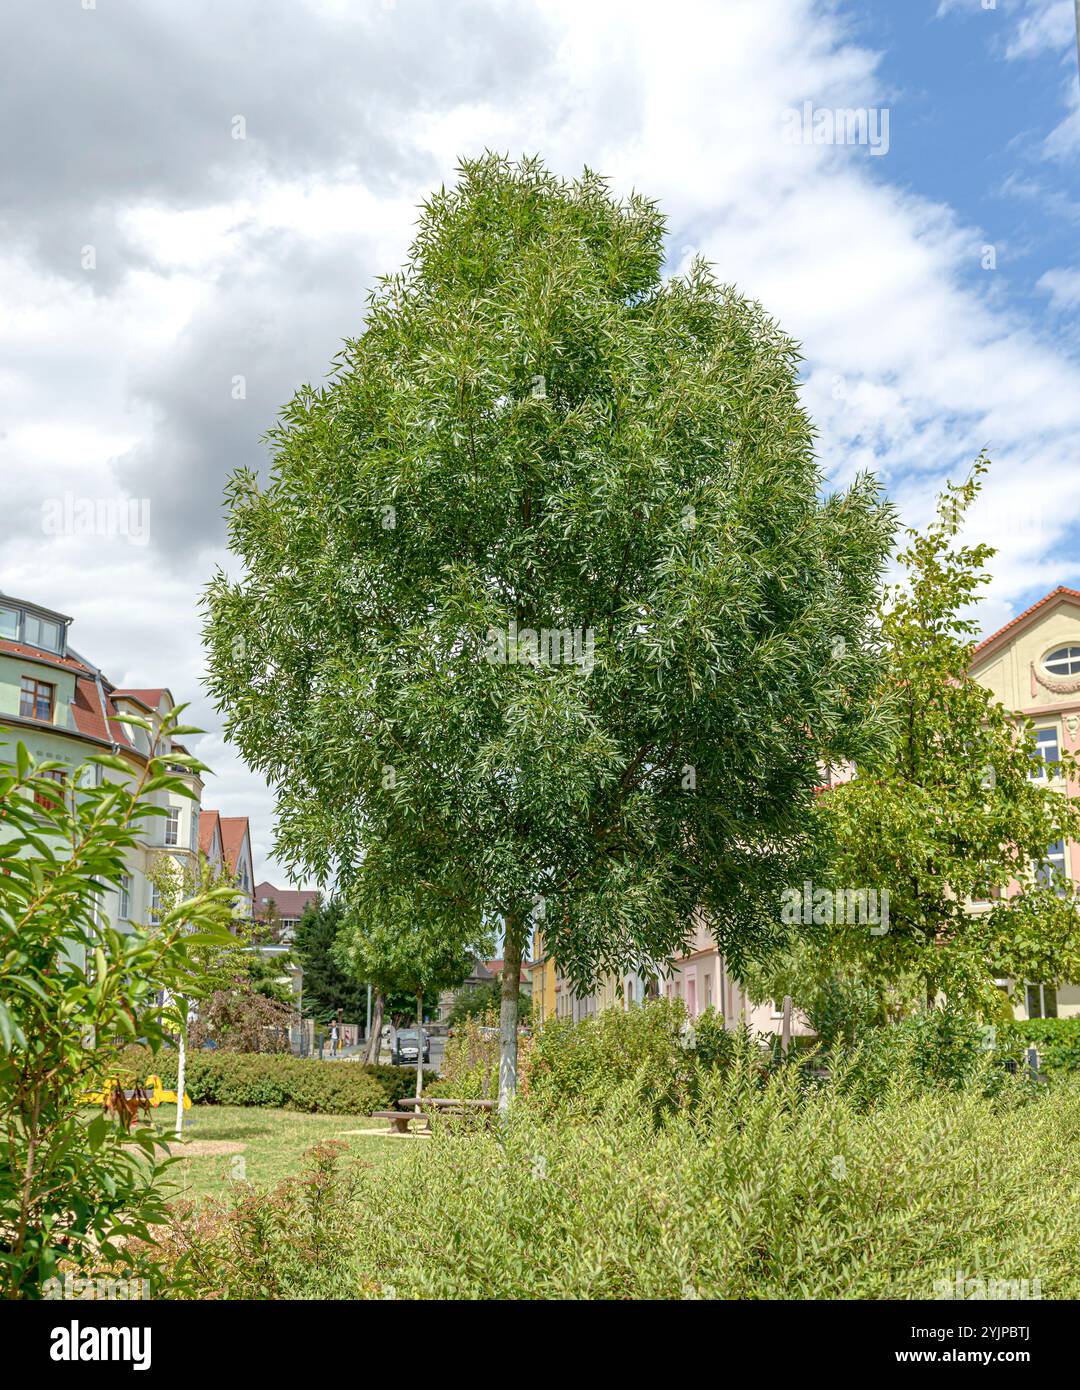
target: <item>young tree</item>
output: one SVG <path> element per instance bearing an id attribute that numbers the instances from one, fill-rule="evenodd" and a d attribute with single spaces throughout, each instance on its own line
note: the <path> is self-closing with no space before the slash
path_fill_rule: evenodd
<path id="1" fill-rule="evenodd" d="M 59 761 L 33 762 L 19 743 L 16 764 L 0 763 L 0 1193 L 0 1297 L 41 1298 L 43 1284 L 65 1265 L 91 1274 L 130 1266 L 139 1240 L 153 1248 L 152 1227 L 168 1221 L 167 1207 L 158 1185 L 157 1135 L 151 1127 L 131 1131 L 101 1116 L 88 1121 L 82 1113 L 87 1093 L 98 1090 L 116 1074 L 118 1046 L 141 1039 L 156 1051 L 180 1022 L 174 1007 L 159 1003 L 159 991 L 184 999 L 204 988 L 194 952 L 218 940 L 219 889 L 213 888 L 177 902 L 156 927 L 117 928 L 101 915 L 102 888 L 119 891 L 128 855 L 145 836 L 145 820 L 166 813 L 148 801 L 152 793 L 166 790 L 189 794 L 169 765 L 204 766 L 185 754 L 152 755 L 138 781 L 129 765 L 108 752 L 87 759 L 59 794 L 48 774 L 68 769 Z M 163 737 L 191 732 L 169 720 L 162 727 Z"/>
<path id="2" fill-rule="evenodd" d="M 463 914 L 446 915 L 439 905 L 428 903 L 426 911 L 418 911 L 411 893 L 389 890 L 376 897 L 365 896 L 358 911 L 348 913 L 338 932 L 336 954 L 358 979 L 371 980 L 384 1000 L 396 992 L 410 995 L 415 1009 L 418 1038 L 415 1098 L 422 1094 L 424 995 L 456 986 L 467 977 L 474 956 L 490 944 L 477 917 L 470 928 Z"/>
<path id="3" fill-rule="evenodd" d="M 923 533 L 908 531 L 909 546 L 900 557 L 908 579 L 890 595 L 881 619 L 889 664 L 876 700 L 888 713 L 887 734 L 860 759 L 855 778 L 823 792 L 817 810 L 824 837 L 832 845 L 831 887 L 840 890 L 872 889 L 889 892 L 887 929 L 828 922 L 800 925 L 797 935 L 816 942 L 817 962 L 875 983 L 880 993 L 902 1002 L 913 980 L 929 1003 L 940 994 L 991 1016 L 1000 1011 L 1000 995 L 991 982 L 997 974 L 1049 982 L 1080 977 L 1080 919 L 1074 886 L 1053 874 L 1045 858 L 1054 841 L 1080 838 L 1080 806 L 1032 778 L 1036 750 L 1032 726 L 1001 706 L 969 672 L 978 625 L 965 614 L 986 576 L 990 547 L 959 545 L 956 538 L 989 464 L 981 455 L 964 485 L 947 487 L 935 522 Z M 1063 752 L 1061 772 L 1075 778 L 1075 759 Z M 972 900 L 990 905 L 972 913 Z"/>
<path id="4" fill-rule="evenodd" d="M 618 201 L 594 172 L 564 183 L 533 159 L 514 164 L 492 154 L 461 165 L 459 185 L 429 199 L 405 270 L 379 282 L 361 337 L 347 343 L 326 386 L 300 390 L 271 434 L 275 465 L 266 487 L 244 470 L 228 486 L 230 545 L 246 566 L 238 582 L 219 571 L 206 592 L 209 678 L 230 738 L 277 789 L 277 853 L 299 872 L 339 882 L 352 904 L 393 890 L 451 915 L 498 914 L 503 936 L 501 1100 L 516 1086 L 517 979 L 532 915 L 544 904 L 547 949 L 580 988 L 608 970 L 664 961 L 687 942 L 700 906 L 732 962 L 763 950 L 775 936 L 780 892 L 807 841 L 807 814 L 819 759 L 853 751 L 876 668 L 870 625 L 893 522 L 869 477 L 827 497 L 797 393 L 798 349 L 757 306 L 718 284 L 700 261 L 684 277 L 662 278 L 665 219 L 644 196 Z"/>
<path id="5" fill-rule="evenodd" d="M 304 990 L 305 1012 L 321 1022 L 328 1022 L 341 1009 L 346 1020 L 357 1021 L 366 1017 L 366 982 L 361 983 L 349 972 L 343 969 L 334 956 L 334 946 L 346 912 L 344 900 L 330 897 L 309 905 L 296 928 L 294 950 L 304 970 Z"/>

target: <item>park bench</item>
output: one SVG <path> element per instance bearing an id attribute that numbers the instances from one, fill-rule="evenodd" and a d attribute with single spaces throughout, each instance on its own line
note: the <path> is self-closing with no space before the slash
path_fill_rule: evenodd
<path id="1" fill-rule="evenodd" d="M 387 1133 L 394 1134 L 408 1134 L 410 1121 L 417 1119 L 423 1120 L 424 1124 L 419 1133 L 431 1133 L 430 1114 L 426 1115 L 417 1111 L 397 1110 L 374 1111 L 372 1117 L 386 1119 L 388 1123 Z"/>
<path id="2" fill-rule="evenodd" d="M 459 1115 L 472 1114 L 489 1114 L 494 1111 L 495 1102 L 490 1100 L 473 1100 L 438 1097 L 423 1097 L 397 1100 L 397 1109 L 373 1112 L 373 1118 L 382 1118 L 388 1120 L 388 1133 L 397 1134 L 409 1133 L 409 1122 L 415 1119 L 423 1120 L 425 1126 L 418 1132 L 426 1134 L 431 1133 L 431 1118 L 434 1113 Z"/>

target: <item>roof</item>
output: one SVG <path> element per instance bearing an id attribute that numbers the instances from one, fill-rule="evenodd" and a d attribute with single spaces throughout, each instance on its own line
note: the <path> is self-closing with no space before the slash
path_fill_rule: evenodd
<path id="1" fill-rule="evenodd" d="M 215 831 L 219 828 L 219 813 L 215 810 L 201 809 L 199 819 L 199 849 L 202 854 L 209 855 L 211 850 Z"/>
<path id="2" fill-rule="evenodd" d="M 89 677 L 77 676 L 75 695 L 71 705 L 72 716 L 77 730 L 83 735 L 110 743 L 116 743 L 132 753 L 136 752 L 123 724 L 115 721 L 117 712 L 104 686 L 99 687 L 96 681 Z"/>
<path id="3" fill-rule="evenodd" d="M 142 704 L 147 708 L 156 712 L 161 704 L 162 695 L 168 695 L 170 703 L 173 703 L 171 692 L 167 688 L 143 689 L 124 688 L 112 690 L 114 697 L 134 700 Z"/>
<path id="4" fill-rule="evenodd" d="M 219 817 L 224 856 L 230 871 L 235 874 L 238 870 L 240 854 L 245 836 L 247 836 L 250 854 L 250 836 L 249 821 L 247 817 Z"/>
<path id="5" fill-rule="evenodd" d="M 83 673 L 92 674 L 92 669 L 79 659 L 71 656 L 63 656 L 32 646 L 9 639 L 0 639 L 0 653 L 30 659 L 56 668 Z"/>
<path id="6" fill-rule="evenodd" d="M 264 899 L 268 898 L 272 899 L 279 916 L 287 919 L 300 918 L 308 906 L 318 901 L 321 895 L 318 890 L 277 889 L 273 884 L 263 881 L 254 888 L 255 910 L 255 917 L 263 917 L 268 909 L 264 905 Z"/>
<path id="7" fill-rule="evenodd" d="M 503 970 L 504 962 L 502 958 L 497 958 L 482 962 L 483 966 L 490 975 L 494 977 L 500 977 Z M 526 975 L 530 962 L 524 960 L 521 965 L 520 976 L 522 980 L 526 980 Z"/>
<path id="8" fill-rule="evenodd" d="M 1055 588 L 1037 602 L 1019 614 L 996 632 L 975 647 L 972 654 L 972 664 L 976 664 L 1004 644 L 1006 639 L 1012 636 L 1043 610 L 1054 607 L 1064 602 L 1073 602 L 1080 605 L 1080 590 L 1061 585 Z"/>

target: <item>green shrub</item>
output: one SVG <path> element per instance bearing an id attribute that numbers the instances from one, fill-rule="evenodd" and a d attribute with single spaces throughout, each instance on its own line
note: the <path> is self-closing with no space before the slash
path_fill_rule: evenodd
<path id="1" fill-rule="evenodd" d="M 597 1114 L 617 1089 L 632 1081 L 638 1098 L 657 1114 L 691 1102 L 703 1074 L 730 1061 L 737 1034 L 724 1030 L 722 1018 L 711 1009 L 689 1024 L 682 1001 L 662 999 L 628 1009 L 613 1008 L 581 1021 L 550 1019 L 537 1033 L 521 1087 L 533 1108 L 550 1114 L 565 1107 L 578 1114 Z M 768 1060 L 767 1049 L 745 1044 L 763 1068 Z"/>
<path id="2" fill-rule="evenodd" d="M 198 1051 L 187 1054 L 185 1088 L 193 1104 L 273 1107 L 312 1113 L 365 1114 L 391 1105 L 414 1092 L 415 1072 L 407 1068 L 375 1067 L 352 1061 L 322 1061 L 277 1054 Z M 121 1055 L 121 1069 L 142 1079 L 156 1071 L 167 1089 L 176 1088 L 177 1052 L 164 1050 L 152 1058 L 147 1049 L 129 1048 Z"/>
<path id="3" fill-rule="evenodd" d="M 374 1286 L 358 1287 L 350 1271 L 350 1232 L 355 1220 L 358 1169 L 343 1162 L 344 1145 L 331 1140 L 308 1151 L 303 1171 L 266 1192 L 246 1183 L 233 1184 L 226 1199 L 177 1203 L 168 1229 L 159 1233 L 156 1253 L 168 1273 L 154 1284 L 154 1294 L 176 1299 L 191 1297 L 235 1299 L 352 1298 L 373 1292 Z"/>
<path id="4" fill-rule="evenodd" d="M 612 1092 L 596 1115 L 587 1118 L 518 1101 L 504 1125 L 468 1133 L 441 1125 L 431 1140 L 399 1150 L 391 1175 L 382 1165 L 322 1180 L 323 1219 L 315 1234 L 297 1186 L 269 1206 L 243 1194 L 203 1239 L 189 1222 L 175 1242 L 197 1247 L 185 1270 L 191 1297 L 309 1297 L 346 1290 L 354 1297 L 486 1299 L 838 1299 L 946 1297 L 960 1279 L 1028 1280 L 1028 1296 L 1079 1297 L 1080 1082 L 1034 1091 L 1009 1077 L 998 1096 L 941 1087 L 911 1095 L 911 1077 L 897 1072 L 874 1104 L 862 1108 L 833 1080 L 807 1091 L 794 1065 L 762 1076 L 756 1049 L 738 1038 L 727 1066 L 703 1073 L 694 1106 L 669 1113 L 658 1127 L 634 1079 Z M 304 1250 L 319 1242 L 318 1267 L 294 1250 L 296 1223 Z"/>

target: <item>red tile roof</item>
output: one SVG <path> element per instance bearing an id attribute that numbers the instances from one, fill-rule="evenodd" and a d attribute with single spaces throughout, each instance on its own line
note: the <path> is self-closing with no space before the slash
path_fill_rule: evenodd
<path id="1" fill-rule="evenodd" d="M 989 637 L 985 639 L 974 648 L 972 655 L 974 661 L 1000 642 L 1003 637 L 1028 621 L 1031 617 L 1048 604 L 1071 600 L 1080 603 L 1080 591 L 1066 586 L 1058 586 L 1041 599 L 1022 612 Z"/>
<path id="2" fill-rule="evenodd" d="M 70 706 L 77 731 L 90 737 L 117 744 L 130 752 L 137 753 L 123 724 L 116 721 L 117 712 L 104 686 L 100 691 L 95 679 L 79 676 L 76 680 L 75 698 Z"/>
<path id="3" fill-rule="evenodd" d="M 60 669 L 64 669 L 80 673 L 92 674 L 92 669 L 79 659 L 69 656 L 62 656 L 44 651 L 38 648 L 8 639 L 0 639 L 0 653 L 30 659 Z"/>
<path id="4" fill-rule="evenodd" d="M 266 916 L 269 907 L 263 901 L 267 898 L 272 899 L 280 918 L 300 918 L 308 905 L 317 901 L 320 897 L 318 890 L 305 890 L 279 889 L 270 883 L 265 881 L 257 884 L 254 891 L 255 905 L 255 916 L 260 919 Z"/>
<path id="5" fill-rule="evenodd" d="M 247 834 L 250 848 L 250 834 L 248 817 L 219 817 L 225 858 L 231 873 L 235 874 L 238 869 L 240 853 L 245 835 Z"/>
<path id="6" fill-rule="evenodd" d="M 126 688 L 122 689 L 114 689 L 112 694 L 117 697 L 135 700 L 156 713 L 161 702 L 162 696 L 167 694 L 172 702 L 171 692 L 167 688 L 151 689 L 139 689 Z"/>
<path id="7" fill-rule="evenodd" d="M 214 832 L 218 828 L 220 817 L 216 810 L 204 809 L 200 811 L 199 822 L 199 849 L 202 854 L 209 855 L 213 844 Z"/>

